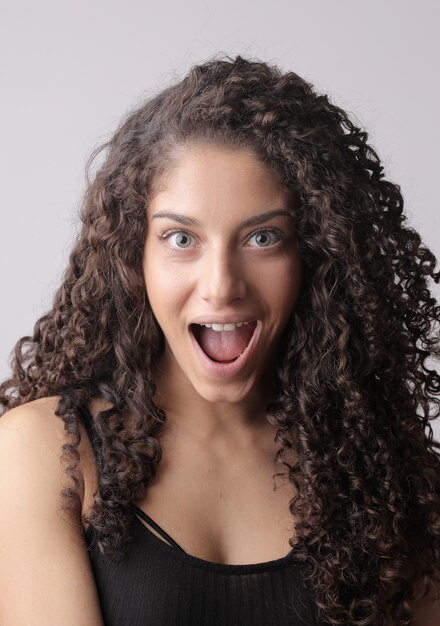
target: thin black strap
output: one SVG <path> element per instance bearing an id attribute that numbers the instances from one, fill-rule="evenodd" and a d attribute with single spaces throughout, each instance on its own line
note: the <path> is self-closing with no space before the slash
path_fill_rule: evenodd
<path id="1" fill-rule="evenodd" d="M 182 547 L 177 544 L 159 525 L 140 508 L 135 504 L 134 507 L 144 520 L 148 523 L 175 547 L 179 549 L 185 553 Z"/>
<path id="2" fill-rule="evenodd" d="M 92 414 L 84 407 L 80 407 L 80 411 L 84 417 L 84 425 L 91 442 L 92 447 L 96 456 L 97 444 L 96 433 L 94 427 Z M 183 548 L 176 543 L 160 526 L 141 509 L 135 504 L 134 507 L 145 521 L 151 525 L 156 530 L 175 547 L 184 552 Z"/>

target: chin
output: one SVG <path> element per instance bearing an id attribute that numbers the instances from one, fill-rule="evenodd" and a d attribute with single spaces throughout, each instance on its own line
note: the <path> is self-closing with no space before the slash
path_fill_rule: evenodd
<path id="1" fill-rule="evenodd" d="M 211 384 L 193 384 L 195 390 L 200 397 L 204 398 L 207 402 L 214 403 L 226 403 L 235 404 L 244 401 L 253 392 L 249 385 L 249 380 L 244 384 L 235 383 L 237 384 L 230 383 L 223 388 L 214 380 Z"/>

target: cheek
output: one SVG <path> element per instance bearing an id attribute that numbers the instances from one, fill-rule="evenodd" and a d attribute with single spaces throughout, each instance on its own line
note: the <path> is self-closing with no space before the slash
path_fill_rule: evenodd
<path id="1" fill-rule="evenodd" d="M 262 282 L 265 288 L 265 295 L 268 302 L 273 304 L 273 306 L 282 310 L 287 309 L 289 313 L 297 298 L 301 286 L 302 278 L 302 265 L 299 257 L 296 255 L 292 257 L 286 257 L 281 259 L 270 267 L 264 272 L 264 278 L 261 274 Z"/>
<path id="2" fill-rule="evenodd" d="M 177 306 L 184 296 L 186 288 L 185 281 L 185 275 L 176 267 L 172 272 L 166 263 L 161 262 L 159 258 L 154 259 L 147 255 L 144 259 L 143 270 L 146 289 L 149 300 L 154 311 L 163 312 Z"/>

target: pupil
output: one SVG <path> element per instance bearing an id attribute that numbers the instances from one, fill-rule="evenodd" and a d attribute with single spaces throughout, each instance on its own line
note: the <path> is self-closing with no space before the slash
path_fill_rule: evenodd
<path id="1" fill-rule="evenodd" d="M 185 239 L 185 238 L 188 239 L 186 235 L 185 234 L 181 234 L 180 236 L 179 234 L 179 237 Z M 179 240 L 182 242 L 182 239 Z"/>

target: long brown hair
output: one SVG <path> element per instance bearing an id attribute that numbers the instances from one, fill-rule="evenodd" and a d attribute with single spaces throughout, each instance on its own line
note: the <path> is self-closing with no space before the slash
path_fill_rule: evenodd
<path id="1" fill-rule="evenodd" d="M 277 427 L 278 459 L 294 447 L 298 461 L 286 468 L 298 493 L 289 504 L 296 521 L 296 556 L 311 583 L 321 615 L 331 624 L 385 624 L 384 598 L 390 598 L 390 611 L 397 625 L 409 624 L 410 611 L 405 605 L 413 580 L 431 581 L 440 563 L 440 461 L 430 421 L 438 416 L 440 376 L 426 361 L 439 355 L 438 323 L 440 308 L 430 291 L 428 277 L 439 283 L 435 255 L 422 243 L 420 235 L 406 223 L 400 186 L 384 179 L 384 169 L 365 132 L 354 124 L 346 113 L 294 72 L 282 73 L 277 67 L 239 56 L 213 59 L 193 67 L 183 79 L 155 95 L 127 115 L 111 139 L 92 154 L 88 169 L 100 152 L 106 157 L 86 189 L 80 215 L 82 225 L 51 309 L 36 322 L 33 333 L 18 340 L 11 363 L 12 376 L 0 385 L 1 413 L 36 398 L 58 395 L 57 413 L 72 441 L 63 446 L 63 457 L 76 487 L 62 491 L 65 501 L 78 501 L 79 422 L 91 417 L 88 407 L 92 398 L 100 398 L 112 406 L 95 417 L 97 463 L 99 484 L 89 522 L 97 529 L 100 550 L 112 559 L 121 560 L 133 514 L 132 503 L 144 496 L 157 471 L 162 452 L 160 438 L 167 416 L 155 402 L 154 369 L 164 347 L 163 335 L 148 302 L 142 269 L 142 258 L 147 229 L 146 205 L 183 148 L 196 141 L 221 143 L 251 149 L 296 196 L 295 229 L 304 269 L 301 292 L 284 335 L 276 376 L 278 392 L 267 407 L 268 420 Z"/>

